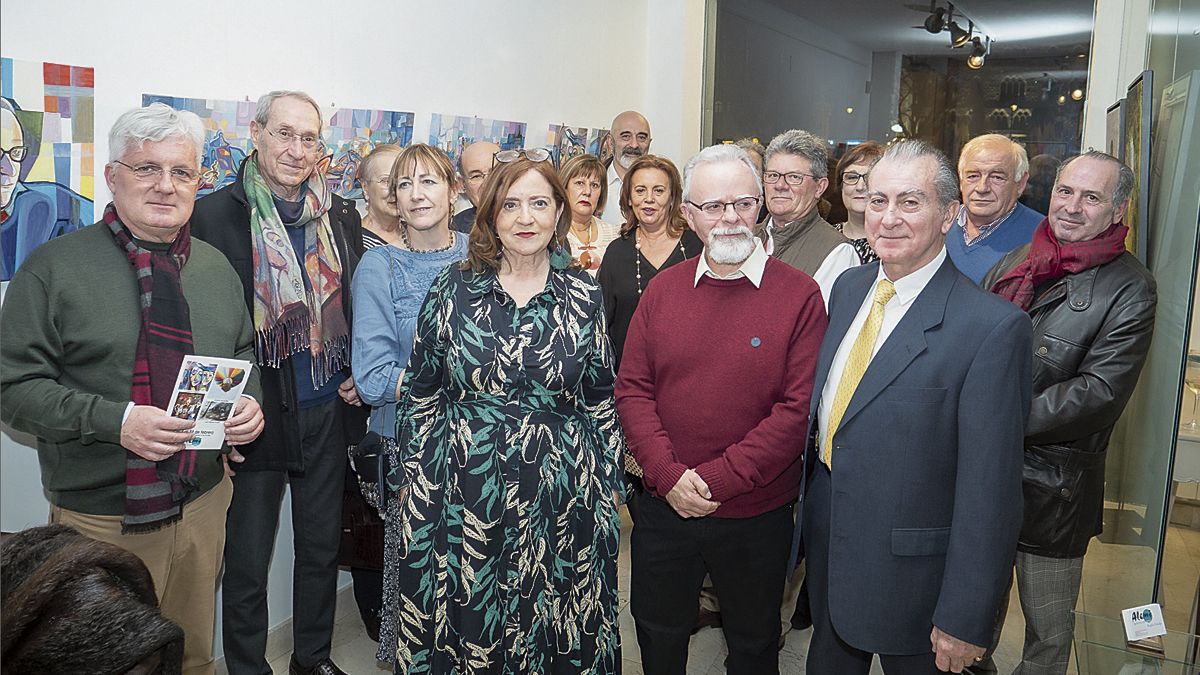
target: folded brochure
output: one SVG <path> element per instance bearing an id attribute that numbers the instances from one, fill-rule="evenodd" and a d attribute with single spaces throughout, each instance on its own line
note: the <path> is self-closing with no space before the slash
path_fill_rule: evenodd
<path id="1" fill-rule="evenodd" d="M 194 436 L 190 443 L 194 449 L 209 450 L 218 450 L 222 448 L 225 436 L 224 424 L 234 413 L 236 404 L 246 385 L 252 364 L 245 360 L 189 355 L 184 357 L 177 380 L 177 385 L 167 408 L 168 413 L 174 417 L 194 421 Z"/>

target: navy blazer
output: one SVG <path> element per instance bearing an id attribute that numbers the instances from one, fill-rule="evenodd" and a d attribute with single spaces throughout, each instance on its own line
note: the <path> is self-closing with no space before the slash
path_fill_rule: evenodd
<path id="1" fill-rule="evenodd" d="M 886 654 L 914 654 L 929 651 L 932 626 L 977 646 L 989 646 L 1000 600 L 1008 587 L 1022 515 L 1022 460 L 1024 429 L 1031 401 L 1031 325 L 1028 316 L 1015 305 L 978 288 L 946 259 L 872 359 L 833 437 L 831 487 L 827 500 L 806 500 L 794 540 L 799 541 L 802 521 L 826 518 L 830 541 L 805 542 L 810 554 L 828 551 L 828 579 L 825 593 L 832 623 L 842 640 L 861 650 Z M 829 324 L 818 359 L 806 456 L 811 476 L 819 460 L 813 443 L 821 395 L 834 355 L 878 274 L 878 262 L 843 272 L 831 291 Z"/>

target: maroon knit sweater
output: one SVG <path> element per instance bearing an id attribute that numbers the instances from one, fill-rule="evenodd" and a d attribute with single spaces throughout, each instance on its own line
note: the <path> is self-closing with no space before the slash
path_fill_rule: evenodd
<path id="1" fill-rule="evenodd" d="M 713 499 L 722 503 L 713 516 L 739 518 L 759 515 L 797 499 L 802 456 L 816 361 L 828 320 L 818 285 L 810 276 L 770 257 L 759 289 L 747 279 L 719 280 L 706 276 L 693 288 L 697 257 L 660 272 L 648 286 L 633 317 L 615 389 L 617 408 L 631 451 L 645 472 L 644 484 L 653 496 L 665 497 L 688 468 L 693 468 L 711 489 Z"/>

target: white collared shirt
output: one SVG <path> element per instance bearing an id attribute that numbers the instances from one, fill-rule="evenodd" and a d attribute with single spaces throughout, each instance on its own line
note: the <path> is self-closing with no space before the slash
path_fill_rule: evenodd
<path id="1" fill-rule="evenodd" d="M 759 238 L 754 236 L 754 249 L 748 258 L 742 263 L 738 269 L 727 276 L 721 276 L 711 269 L 707 261 L 707 255 L 700 255 L 694 279 L 694 288 L 698 285 L 701 278 L 706 275 L 716 279 L 729 280 L 745 277 L 757 288 L 761 287 L 761 282 L 769 256 L 766 253 Z"/>
<path id="2" fill-rule="evenodd" d="M 614 157 L 608 168 L 607 174 L 608 188 L 607 199 L 604 211 L 595 212 L 594 215 L 602 220 L 619 224 L 623 222 L 624 217 L 621 213 L 619 204 L 620 200 L 620 193 L 622 186 L 622 179 L 617 173 L 615 168 L 617 159 Z M 616 214 L 611 218 L 606 218 L 605 213 L 610 211 Z"/>
<path id="3" fill-rule="evenodd" d="M 828 420 L 831 408 L 851 350 L 868 317 L 879 281 L 887 277 L 881 262 L 876 280 L 869 289 L 854 319 L 845 333 L 832 361 L 828 375 L 821 391 L 821 402 L 818 410 L 819 438 L 824 439 L 828 431 Z M 947 253 L 944 245 L 935 258 L 922 267 L 894 282 L 895 294 L 884 307 L 884 314 L 879 334 L 872 351 L 873 358 L 946 259 Z"/>

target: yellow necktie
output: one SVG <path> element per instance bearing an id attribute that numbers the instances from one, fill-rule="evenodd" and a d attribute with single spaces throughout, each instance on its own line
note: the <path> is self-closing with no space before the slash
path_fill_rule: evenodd
<path id="1" fill-rule="evenodd" d="M 885 278 L 880 280 L 876 288 L 872 306 L 865 322 L 852 347 L 837 388 L 829 416 L 826 436 L 822 439 L 821 460 L 826 466 L 831 468 L 832 438 L 838 427 L 851 399 L 871 360 L 874 347 L 882 325 L 885 305 L 895 294 L 894 284 Z"/>

